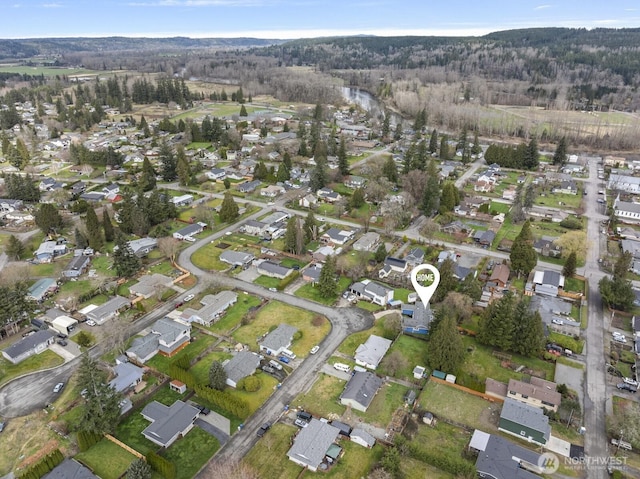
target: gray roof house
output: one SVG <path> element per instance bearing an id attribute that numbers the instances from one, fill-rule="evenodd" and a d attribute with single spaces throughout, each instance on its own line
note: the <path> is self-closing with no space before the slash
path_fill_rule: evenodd
<path id="1" fill-rule="evenodd" d="M 529 405 L 507 397 L 504 402 L 500 417 L 498 429 L 504 432 L 537 444 L 543 446 L 549 441 L 551 430 L 548 416 L 546 416 L 541 408 Z"/>
<path id="2" fill-rule="evenodd" d="M 250 264 L 255 258 L 255 256 L 249 253 L 233 251 L 226 250 L 221 253 L 219 259 L 223 262 L 227 263 L 233 266 L 245 266 Z"/>
<path id="3" fill-rule="evenodd" d="M 151 333 L 144 336 L 134 338 L 128 350 L 125 351 L 128 358 L 137 362 L 138 363 L 143 364 L 157 354 L 159 344 L 158 337 Z"/>
<path id="4" fill-rule="evenodd" d="M 367 409 L 383 383 L 382 379 L 370 372 L 355 371 L 347 383 L 340 397 L 340 402 L 342 405 L 349 406 L 359 411 L 366 412 Z"/>
<path id="5" fill-rule="evenodd" d="M 393 300 L 394 295 L 394 291 L 393 289 L 378 283 L 376 283 L 367 279 L 360 282 L 353 283 L 348 290 L 358 298 L 370 300 L 371 302 L 385 307 L 389 302 Z"/>
<path id="6" fill-rule="evenodd" d="M 246 182 L 241 184 L 237 186 L 238 191 L 242 192 L 243 193 L 250 193 L 252 192 L 261 185 L 261 181 L 259 180 L 253 180 L 255 181 Z"/>
<path id="7" fill-rule="evenodd" d="M 322 268 L 322 264 L 313 264 L 303 270 L 302 277 L 304 281 L 310 282 L 314 284 L 318 282 Z"/>
<path id="8" fill-rule="evenodd" d="M 41 330 L 23 338 L 2 351 L 2 355 L 9 361 L 14 364 L 17 364 L 35 354 L 38 354 L 46 350 L 49 346 L 55 342 L 55 336 L 52 330 Z"/>
<path id="9" fill-rule="evenodd" d="M 292 342 L 294 334 L 298 331 L 296 328 L 287 324 L 280 324 L 276 329 L 272 331 L 265 337 L 260 345 L 260 351 L 264 351 L 268 354 L 276 356 L 281 353 L 283 349 L 288 349 Z"/>
<path id="10" fill-rule="evenodd" d="M 64 277 L 71 278 L 79 277 L 80 275 L 84 273 L 89 264 L 91 259 L 90 256 L 80 255 L 72 258 L 65 268 L 62 273 Z"/>
<path id="11" fill-rule="evenodd" d="M 194 407 L 179 400 L 178 400 L 169 407 L 156 401 L 151 402 L 145 406 L 141 413 L 151 424 L 141 432 L 145 437 L 156 444 L 164 447 L 168 447 L 179 438 L 187 434 L 192 428 L 198 416 L 200 411 Z"/>
<path id="12" fill-rule="evenodd" d="M 196 322 L 205 326 L 209 326 L 222 316 L 228 308 L 237 302 L 238 294 L 232 291 L 221 291 L 214 295 L 208 294 L 199 301 L 203 306 L 198 310 L 187 308 L 181 313 L 181 319 L 191 322 Z"/>
<path id="13" fill-rule="evenodd" d="M 535 293 L 554 297 L 558 296 L 558 291 L 564 287 L 565 277 L 560 273 L 556 271 L 544 270 L 546 271 L 535 271 L 533 282 L 535 285 Z"/>
<path id="14" fill-rule="evenodd" d="M 194 223 L 188 225 L 173 233 L 173 238 L 183 240 L 186 238 L 193 238 L 193 236 L 205 230 L 203 224 L 198 223 Z"/>
<path id="15" fill-rule="evenodd" d="M 147 255 L 151 251 L 157 247 L 157 238 L 144 237 L 139 239 L 129 241 L 128 244 L 130 248 L 135 255 L 139 257 L 143 257 Z"/>
<path id="16" fill-rule="evenodd" d="M 334 245 L 343 245 L 352 239 L 355 234 L 355 231 L 336 229 L 338 228 L 330 228 L 320 237 L 320 241 L 325 244 Z"/>
<path id="17" fill-rule="evenodd" d="M 292 268 L 285 267 L 278 264 L 269 260 L 265 260 L 260 263 L 257 268 L 259 274 L 280 279 L 283 279 L 293 272 Z"/>
<path id="18" fill-rule="evenodd" d="M 406 263 L 411 266 L 415 266 L 423 263 L 425 254 L 424 250 L 420 248 L 414 248 L 409 251 L 405 258 Z"/>
<path id="19" fill-rule="evenodd" d="M 376 441 L 374 437 L 363 429 L 359 428 L 355 428 L 351 431 L 350 438 L 351 441 L 364 447 L 371 448 L 374 446 Z"/>
<path id="20" fill-rule="evenodd" d="M 191 327 L 166 318 L 162 318 L 152 325 L 151 330 L 147 335 L 135 338 L 126 352 L 127 357 L 139 363 L 143 364 L 158 353 L 168 357 L 172 356 L 189 344 Z"/>
<path id="21" fill-rule="evenodd" d="M 109 385 L 118 392 L 123 392 L 135 387 L 141 381 L 145 371 L 141 368 L 129 362 L 120 362 L 113 369 L 116 377 L 110 381 Z"/>
<path id="22" fill-rule="evenodd" d="M 120 311 L 131 306 L 131 303 L 128 299 L 121 296 L 116 296 L 86 314 L 87 319 L 92 320 L 99 324 L 101 324 L 110 319 L 118 315 Z"/>
<path id="23" fill-rule="evenodd" d="M 99 477 L 93 474 L 88 468 L 76 461 L 70 458 L 67 458 L 47 474 L 41 479 L 99 479 Z"/>
<path id="24" fill-rule="evenodd" d="M 223 367 L 227 375 L 226 384 L 234 388 L 236 388 L 239 381 L 253 374 L 260 364 L 260 356 L 254 352 L 248 351 L 240 351 L 232 358 L 226 361 L 223 365 Z"/>
<path id="25" fill-rule="evenodd" d="M 137 283 L 132 285 L 129 289 L 130 293 L 140 296 L 146 299 L 150 297 L 155 293 L 159 291 L 164 291 L 164 289 L 173 285 L 173 281 L 170 277 L 157 273 L 149 274 L 141 276 Z"/>
<path id="26" fill-rule="evenodd" d="M 373 252 L 378 246 L 380 239 L 380 235 L 375 232 L 367 232 L 361 237 L 353 244 L 353 249 L 356 251 L 360 251 Z"/>
<path id="27" fill-rule="evenodd" d="M 475 430 L 470 443 L 470 448 L 478 452 L 476 463 L 476 468 L 480 478 L 495 479 L 541 479 L 535 472 L 541 473 L 538 463 L 541 455 L 531 450 L 522 447 L 502 437 Z"/>
<path id="28" fill-rule="evenodd" d="M 339 429 L 331 425 L 313 418 L 306 427 L 302 428 L 294 439 L 294 443 L 287 453 L 290 460 L 303 467 L 315 472 L 324 460 L 327 452 L 331 446 L 336 440 L 339 434 Z"/>
<path id="29" fill-rule="evenodd" d="M 370 335 L 366 342 L 358 346 L 355 353 L 355 360 L 358 365 L 375 370 L 392 344 L 392 341 L 375 335 Z"/>

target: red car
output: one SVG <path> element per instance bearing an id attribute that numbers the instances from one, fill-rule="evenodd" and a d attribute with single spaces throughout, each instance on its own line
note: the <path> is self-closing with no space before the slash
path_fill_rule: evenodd
<path id="1" fill-rule="evenodd" d="M 182 302 L 177 302 L 175 305 L 175 309 L 179 308 L 180 307 L 185 303 Z"/>

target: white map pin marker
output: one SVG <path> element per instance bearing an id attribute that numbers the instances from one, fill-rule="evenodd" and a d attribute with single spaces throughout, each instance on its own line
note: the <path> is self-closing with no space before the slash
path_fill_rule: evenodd
<path id="1" fill-rule="evenodd" d="M 415 290 L 424 305 L 426 306 L 436 290 L 440 280 L 440 274 L 437 268 L 430 264 L 423 264 L 415 267 L 411 272 L 411 280 Z M 430 284 L 424 287 L 424 283 Z M 423 274 L 422 271 L 426 271 Z"/>

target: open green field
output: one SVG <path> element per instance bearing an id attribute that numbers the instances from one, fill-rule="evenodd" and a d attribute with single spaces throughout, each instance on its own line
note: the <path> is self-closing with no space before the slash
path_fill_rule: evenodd
<path id="1" fill-rule="evenodd" d="M 5 385 L 8 381 L 24 374 L 57 366 L 63 364 L 64 359 L 48 349 L 39 354 L 33 355 L 17 364 L 13 364 L 3 357 L 0 357 L 0 385 Z"/>
<path id="2" fill-rule="evenodd" d="M 429 382 L 417 399 L 421 408 L 431 412 L 437 417 L 443 417 L 462 424 L 488 432 L 496 432 L 501 407 L 500 403 L 493 403 L 446 385 L 433 382 Z"/>
<path id="3" fill-rule="evenodd" d="M 0 73 L 15 73 L 23 75 L 42 76 L 48 77 L 55 76 L 63 76 L 86 75 L 98 74 L 98 72 L 92 70 L 73 68 L 60 68 L 39 66 L 37 67 L 11 65 L 0 65 Z"/>
<path id="4" fill-rule="evenodd" d="M 329 333 L 330 325 L 327 319 L 312 312 L 296 308 L 276 301 L 272 301 L 259 310 L 254 320 L 247 325 L 243 326 L 232 334 L 236 341 L 249 345 L 254 350 L 258 349 L 256 340 L 266 333 L 273 327 L 284 323 L 295 327 L 302 333 L 302 337 L 294 341 L 289 349 L 299 356 L 306 357 L 310 349 L 321 341 Z"/>
<path id="5" fill-rule="evenodd" d="M 345 410 L 345 407 L 339 404 L 338 399 L 344 389 L 346 382 L 333 376 L 321 372 L 316 378 L 311 388 L 297 396 L 291 403 L 292 407 L 300 407 L 309 412 L 317 416 L 327 417 L 334 416 L 341 416 Z"/>
<path id="6" fill-rule="evenodd" d="M 538 205 L 559 208 L 568 208 L 575 209 L 579 207 L 582 201 L 583 197 L 579 190 L 578 194 L 574 195 L 561 193 L 554 193 L 546 192 L 545 196 L 539 195 L 536 197 L 534 203 Z"/>
<path id="7" fill-rule="evenodd" d="M 240 323 L 243 316 L 252 308 L 258 307 L 262 301 L 260 298 L 246 294 L 240 294 L 237 303 L 230 308 L 223 317 L 208 328 L 210 330 L 214 332 L 227 332 Z"/>
<path id="8" fill-rule="evenodd" d="M 511 207 L 511 205 L 495 201 L 490 202 L 489 211 L 490 212 L 496 211 L 497 213 L 501 213 L 508 214 L 509 211 Z"/>
<path id="9" fill-rule="evenodd" d="M 258 472 L 258 477 L 269 477 L 283 479 L 296 479 L 300 477 L 302 467 L 294 463 L 287 458 L 286 454 L 291 446 L 291 438 L 296 432 L 298 428 L 280 423 L 276 423 L 272 427 L 262 439 L 258 441 L 245 457 L 243 461 L 249 465 Z"/>
<path id="10" fill-rule="evenodd" d="M 336 290 L 337 294 L 331 297 L 326 297 L 321 294 L 319 286 L 308 283 L 302 286 L 295 291 L 294 295 L 300 297 L 314 301 L 326 305 L 332 305 L 343 291 L 351 284 L 351 280 L 346 277 L 340 277 Z"/>
<path id="11" fill-rule="evenodd" d="M 76 457 L 79 461 L 87 465 L 95 474 L 104 479 L 117 479 L 121 477 L 131 463 L 137 458 L 133 455 L 114 443 L 106 439 L 102 439 L 101 441 L 86 451 L 79 453 Z"/>
<path id="12" fill-rule="evenodd" d="M 176 465 L 176 479 L 192 479 L 199 470 L 220 447 L 218 440 L 208 433 L 195 426 L 187 435 L 179 439 L 168 448 L 161 455 Z"/>
<path id="13" fill-rule="evenodd" d="M 213 103 L 206 104 L 199 108 L 195 108 L 171 117 L 171 121 L 176 121 L 204 117 L 208 115 L 211 117 L 229 117 L 240 114 L 241 105 L 235 102 L 229 102 Z M 264 110 L 264 108 L 259 108 L 246 104 L 245 108 L 248 114 L 250 114 L 257 110 Z M 243 121 L 244 118 L 240 117 L 238 121 Z"/>

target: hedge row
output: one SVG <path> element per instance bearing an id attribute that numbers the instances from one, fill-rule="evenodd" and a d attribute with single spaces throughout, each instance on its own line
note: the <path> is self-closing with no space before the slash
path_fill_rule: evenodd
<path id="1" fill-rule="evenodd" d="M 171 364 L 168 370 L 168 374 L 172 379 L 181 381 L 182 382 L 192 389 L 196 386 L 196 380 L 192 373 L 174 364 Z"/>
<path id="2" fill-rule="evenodd" d="M 98 443 L 103 437 L 102 435 L 92 432 L 88 431 L 84 431 L 80 430 L 77 435 L 77 440 L 80 451 L 86 451 L 94 445 Z"/>
<path id="3" fill-rule="evenodd" d="M 249 414 L 249 406 L 247 402 L 224 391 L 219 391 L 209 387 L 208 386 L 196 385 L 195 390 L 196 394 L 214 405 L 240 418 L 245 419 Z"/>
<path id="4" fill-rule="evenodd" d="M 51 471 L 65 459 L 59 449 L 56 449 L 44 457 L 38 462 L 19 473 L 18 478 L 21 479 L 39 479 Z"/>
<path id="5" fill-rule="evenodd" d="M 146 456 L 147 462 L 151 467 L 155 471 L 161 475 L 166 479 L 176 479 L 176 468 L 175 464 L 163 457 L 151 451 Z"/>
<path id="6" fill-rule="evenodd" d="M 184 370 L 186 370 L 190 369 L 191 365 L 191 359 L 190 355 L 186 354 L 184 354 L 177 358 L 172 362 L 172 365 L 174 365 Z"/>
<path id="7" fill-rule="evenodd" d="M 290 284 L 300 276 L 300 272 L 296 270 L 293 271 L 293 272 L 281 280 L 277 286 L 277 290 L 281 291 L 283 290 Z"/>

